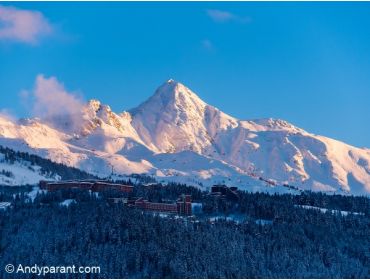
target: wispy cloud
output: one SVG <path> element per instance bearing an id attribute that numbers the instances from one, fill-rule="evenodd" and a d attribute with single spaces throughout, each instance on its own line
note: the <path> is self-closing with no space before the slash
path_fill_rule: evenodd
<path id="1" fill-rule="evenodd" d="M 34 89 L 35 105 L 34 109 L 37 114 L 47 116 L 57 115 L 72 114 L 76 112 L 79 112 L 83 105 L 83 101 L 78 97 L 76 93 L 69 92 L 65 89 L 63 84 L 58 81 L 56 77 L 47 78 L 41 74 L 36 77 L 35 87 Z"/>
<path id="2" fill-rule="evenodd" d="M 41 74 L 36 77 L 35 85 L 32 91 L 21 91 L 20 95 L 22 100 L 32 104 L 32 112 L 34 116 L 39 117 L 53 125 L 55 127 L 59 127 L 68 125 L 69 128 L 73 130 L 78 128 L 81 124 L 84 115 L 83 110 L 85 103 L 82 97 L 80 97 L 78 93 L 67 91 L 62 83 L 55 77 L 50 77 L 48 78 Z"/>
<path id="3" fill-rule="evenodd" d="M 208 51 L 212 51 L 214 50 L 214 46 L 212 42 L 208 39 L 205 39 L 201 41 L 201 44 L 204 49 Z"/>
<path id="4" fill-rule="evenodd" d="M 206 11 L 208 16 L 214 21 L 216 22 L 223 23 L 228 22 L 247 23 L 251 22 L 251 18 L 246 16 L 240 16 L 233 13 L 227 11 L 211 9 Z"/>
<path id="5" fill-rule="evenodd" d="M 37 44 L 41 36 L 47 35 L 52 33 L 53 29 L 51 25 L 47 19 L 39 11 L 24 10 L 13 7 L 0 5 L 0 40 L 8 40 L 21 42 L 31 44 Z"/>

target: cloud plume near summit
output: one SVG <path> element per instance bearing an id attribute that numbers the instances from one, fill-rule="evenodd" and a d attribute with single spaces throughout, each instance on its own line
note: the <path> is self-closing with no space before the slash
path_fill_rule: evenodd
<path id="1" fill-rule="evenodd" d="M 85 102 L 79 94 L 75 92 L 68 92 L 60 81 L 55 77 L 46 77 L 40 73 L 36 78 L 34 87 L 32 91 L 27 91 L 23 92 L 23 97 L 32 102 L 32 111 L 34 116 L 39 117 L 47 121 L 55 127 L 65 126 L 68 125 L 72 129 L 77 128 L 79 123 L 83 117 L 83 107 Z"/>

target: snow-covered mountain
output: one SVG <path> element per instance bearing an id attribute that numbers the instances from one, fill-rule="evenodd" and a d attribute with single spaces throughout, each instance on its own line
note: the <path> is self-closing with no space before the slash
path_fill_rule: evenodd
<path id="1" fill-rule="evenodd" d="M 154 95 L 136 108 L 118 114 L 111 111 L 110 107 L 102 104 L 96 100 L 89 101 L 82 109 L 76 124 L 76 117 L 58 115 L 48 119 L 31 119 L 12 121 L 4 117 L 0 118 L 0 145 L 32 153 L 103 176 L 110 174 L 113 168 L 115 174 L 145 173 L 155 176 L 159 179 L 185 182 L 190 184 L 204 186 L 222 182 L 252 191 L 261 190 L 285 191 L 290 186 L 300 189 L 357 194 L 370 194 L 370 150 L 357 148 L 335 140 L 309 133 L 285 121 L 276 119 L 238 120 L 207 104 L 189 89 L 180 83 L 170 80 L 157 89 Z"/>

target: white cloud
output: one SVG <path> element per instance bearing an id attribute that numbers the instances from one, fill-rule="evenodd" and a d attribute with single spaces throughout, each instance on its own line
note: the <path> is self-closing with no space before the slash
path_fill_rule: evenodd
<path id="1" fill-rule="evenodd" d="M 4 6 L 0 5 L 0 40 L 10 40 L 22 42 L 32 44 L 36 44 L 41 36 L 46 35 L 52 33 L 52 27 L 48 21 L 43 15 L 42 13 L 36 11 L 24 10 L 18 9 L 14 7 Z"/>
<path id="2" fill-rule="evenodd" d="M 46 78 L 40 74 L 36 78 L 34 93 L 35 101 L 35 111 L 46 116 L 51 115 L 62 115 L 68 113 L 73 113 L 77 111 L 81 108 L 83 103 L 81 99 L 77 97 L 74 93 L 67 92 L 63 85 L 54 77 Z"/>
<path id="3" fill-rule="evenodd" d="M 207 10 L 207 14 L 213 21 L 221 23 L 228 22 L 230 22 L 247 23 L 251 22 L 251 18 L 249 17 L 244 17 L 234 14 L 230 12 L 221 10 L 217 10 L 211 9 L 212 10 Z"/>
<path id="4" fill-rule="evenodd" d="M 33 101 L 33 111 L 34 115 L 41 118 L 57 127 L 64 126 L 69 127 L 72 129 L 78 128 L 83 118 L 83 111 L 84 103 L 83 99 L 73 92 L 68 92 L 60 82 L 54 77 L 47 78 L 42 75 L 38 75 L 36 78 L 35 86 L 31 94 L 22 93 L 28 97 L 30 94 Z"/>

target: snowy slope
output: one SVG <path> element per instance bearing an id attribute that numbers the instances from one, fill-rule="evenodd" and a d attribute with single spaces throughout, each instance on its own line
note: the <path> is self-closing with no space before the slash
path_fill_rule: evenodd
<path id="1" fill-rule="evenodd" d="M 6 160 L 4 154 L 0 153 L 0 185 L 16 185 L 37 184 L 41 180 L 49 179 L 55 180 L 59 178 L 58 176 L 49 176 L 42 174 L 40 166 L 35 165 L 31 165 L 30 162 L 19 160 L 10 163 L 10 162 Z"/>
<path id="2" fill-rule="evenodd" d="M 155 176 L 161 180 L 172 180 L 202 186 L 225 182 L 251 191 L 264 190 L 285 191 L 284 184 L 303 189 L 309 189 L 317 191 L 340 192 L 356 194 L 370 194 L 370 150 L 357 148 L 332 139 L 311 134 L 283 120 L 270 119 L 248 120 L 238 120 L 205 103 L 193 92 L 182 84 L 169 80 L 157 89 L 153 96 L 136 108 L 119 114 L 112 112 L 109 106 L 103 105 L 98 100 L 92 100 L 86 104 L 79 116 L 79 123 L 71 123 L 77 116 L 56 116 L 47 120 L 33 119 L 13 121 L 0 116 L 0 145 L 32 153 L 103 176 L 109 175 L 113 171 L 117 174 L 143 173 Z"/>
<path id="3" fill-rule="evenodd" d="M 370 154 L 368 149 L 359 149 L 329 138 L 313 135 L 283 120 L 269 119 L 242 121 L 235 119 L 208 105 L 201 100 L 190 90 L 183 85 L 171 80 L 159 88 L 151 98 L 132 111 L 133 125 L 147 145 L 152 145 L 153 149 L 163 153 L 191 150 L 208 157 L 219 160 L 236 167 L 243 171 L 253 175 L 275 180 L 280 184 L 287 184 L 294 185 L 302 189 L 310 189 L 320 191 L 338 191 L 351 192 L 355 194 L 370 193 Z"/>

